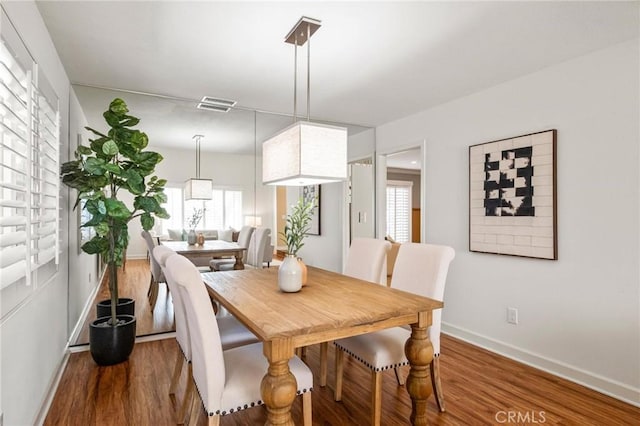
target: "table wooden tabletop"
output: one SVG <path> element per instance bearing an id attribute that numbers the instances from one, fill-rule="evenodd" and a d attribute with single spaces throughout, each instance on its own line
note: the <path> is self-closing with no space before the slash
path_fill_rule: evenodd
<path id="1" fill-rule="evenodd" d="M 431 322 L 432 311 L 443 306 L 442 302 L 309 266 L 307 284 L 298 293 L 283 293 L 278 288 L 277 280 L 278 272 L 277 268 L 208 273 L 202 275 L 210 295 L 227 309 L 264 342 L 264 353 L 271 365 L 263 380 L 262 395 L 268 410 L 268 424 L 293 424 L 290 414 L 290 406 L 295 397 L 295 386 L 291 392 L 290 385 L 292 376 L 288 368 L 288 360 L 293 357 L 295 348 L 402 325 L 412 325 L 412 334 L 406 346 L 407 356 L 411 364 L 411 371 L 407 383 L 407 388 L 414 402 L 414 412 L 411 419 L 414 424 L 426 424 L 426 400 L 431 393 L 428 366 L 433 356 L 433 350 L 426 331 Z M 289 410 L 282 410 L 282 393 L 287 388 Z"/>
<path id="2" fill-rule="evenodd" d="M 206 240 L 203 245 L 194 244 L 190 245 L 185 241 L 162 241 L 161 243 L 167 247 L 191 260 L 196 265 L 200 264 L 199 260 L 204 260 L 206 264 L 209 260 L 215 256 L 235 256 L 234 270 L 239 270 L 244 269 L 242 258 L 242 253 L 248 248 L 240 246 L 237 242 L 229 242 L 221 240 Z"/>

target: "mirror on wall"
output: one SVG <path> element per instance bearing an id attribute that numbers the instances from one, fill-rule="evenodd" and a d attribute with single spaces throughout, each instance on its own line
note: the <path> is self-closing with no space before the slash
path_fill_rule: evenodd
<path id="1" fill-rule="evenodd" d="M 201 134 L 200 177 L 213 180 L 214 191 L 219 197 L 209 202 L 199 202 L 206 212 L 202 221 L 203 228 L 239 228 L 246 223 L 258 221 L 264 227 L 272 228 L 272 244 L 277 247 L 278 216 L 277 211 L 277 187 L 262 185 L 261 143 L 294 121 L 290 115 L 253 110 L 249 108 L 235 107 L 226 112 L 197 109 L 198 100 L 185 99 L 78 85 L 73 85 L 73 90 L 86 121 L 69 127 L 81 129 L 86 125 L 100 131 L 108 128 L 101 115 L 115 97 L 122 98 L 127 104 L 132 115 L 141 119 L 138 128 L 149 136 L 149 149 L 163 154 L 164 159 L 156 168 L 157 177 L 166 179 L 169 202 L 166 207 L 173 218 L 154 225 L 154 234 L 168 239 L 168 230 L 183 229 L 187 217 L 198 202 L 183 200 L 183 191 L 185 180 L 196 176 L 196 144 L 192 136 Z M 142 336 L 174 331 L 172 303 L 165 285 L 161 284 L 155 309 L 152 313 L 146 297 L 150 277 L 147 246 L 140 234 L 142 230 L 140 224 L 134 220 L 129 225 L 130 240 L 125 268 L 120 273 L 120 287 L 124 289 L 129 281 L 134 282 L 135 291 L 129 296 L 136 299 L 137 335 Z M 104 265 L 98 265 L 96 257 L 81 253 L 79 246 L 70 248 L 71 252 L 79 253 L 76 264 L 70 269 L 69 314 L 69 333 L 75 345 L 88 344 L 88 323 L 95 318 L 94 300 L 87 302 L 96 281 L 101 275 Z M 79 140 L 86 144 L 91 135 L 88 131 L 78 130 L 79 134 L 72 138 L 71 152 L 75 149 Z M 368 128 L 360 126 L 347 125 L 350 137 Z M 89 311 L 84 325 L 76 326 L 85 309 Z M 76 230 L 78 223 L 70 223 L 70 229 Z M 108 291 L 97 298 L 108 299 Z M 71 215 L 71 222 L 77 221 L 76 215 Z"/>

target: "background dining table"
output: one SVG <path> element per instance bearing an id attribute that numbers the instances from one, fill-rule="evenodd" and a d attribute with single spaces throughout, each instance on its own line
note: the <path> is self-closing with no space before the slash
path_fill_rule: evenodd
<path id="1" fill-rule="evenodd" d="M 247 247 L 242 247 L 236 242 L 229 242 L 221 240 L 205 240 L 203 245 L 196 244 L 190 245 L 185 241 L 162 241 L 161 243 L 169 248 L 191 260 L 195 264 L 197 265 L 214 257 L 225 256 L 235 256 L 234 270 L 239 270 L 244 269 L 244 265 L 242 261 L 242 257 L 243 251 L 247 250 Z"/>

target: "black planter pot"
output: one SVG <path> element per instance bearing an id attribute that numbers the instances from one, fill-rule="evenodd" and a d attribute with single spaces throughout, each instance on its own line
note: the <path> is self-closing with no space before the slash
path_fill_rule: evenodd
<path id="1" fill-rule="evenodd" d="M 128 298 L 118 298 L 118 304 L 116 307 L 116 315 L 128 315 L 135 316 L 135 300 Z M 96 307 L 97 307 L 97 318 L 111 316 L 111 300 L 107 299 L 99 302 Z"/>
<path id="2" fill-rule="evenodd" d="M 91 322 L 89 333 L 90 351 L 94 360 L 98 365 L 105 366 L 116 364 L 127 360 L 133 349 L 135 343 L 136 331 L 136 318 L 130 315 L 117 315 L 119 324 L 116 327 L 106 324 L 109 318 L 100 318 Z"/>

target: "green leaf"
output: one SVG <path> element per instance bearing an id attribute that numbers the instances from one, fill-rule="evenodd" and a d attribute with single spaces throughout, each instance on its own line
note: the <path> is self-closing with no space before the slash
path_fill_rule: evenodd
<path id="1" fill-rule="evenodd" d="M 126 104 L 123 100 L 119 98 L 115 98 L 110 104 L 109 107 L 109 111 L 117 115 L 122 116 L 126 115 L 129 111 Z"/>
<path id="2" fill-rule="evenodd" d="M 82 155 L 91 155 L 93 151 L 92 151 L 90 147 L 79 145 L 77 149 L 77 152 Z"/>
<path id="3" fill-rule="evenodd" d="M 146 212 L 155 212 L 159 210 L 161 205 L 156 201 L 154 197 L 144 196 L 138 196 L 134 201 L 134 208 L 137 209 L 142 210 Z"/>
<path id="4" fill-rule="evenodd" d="M 103 113 L 103 117 L 104 117 L 106 122 L 112 127 L 119 127 L 120 125 L 120 120 L 118 115 L 109 110 L 110 111 L 106 111 Z"/>
<path id="5" fill-rule="evenodd" d="M 121 123 L 122 126 L 131 127 L 132 127 L 138 124 L 140 120 L 138 118 L 130 116 L 126 115 L 128 116 L 123 117 L 124 119 Z"/>
<path id="6" fill-rule="evenodd" d="M 88 157 L 85 163 L 85 170 L 89 173 L 93 175 L 103 175 L 105 171 L 103 166 L 107 163 L 103 159 L 94 157 Z"/>
<path id="7" fill-rule="evenodd" d="M 109 140 L 103 144 L 102 149 L 103 153 L 109 156 L 113 156 L 116 155 L 119 151 L 117 144 L 112 140 Z"/>
<path id="8" fill-rule="evenodd" d="M 143 213 L 140 217 L 141 222 L 143 229 L 147 231 L 151 229 L 154 225 L 154 219 L 151 214 L 151 213 L 146 212 L 148 213 Z"/>
<path id="9" fill-rule="evenodd" d="M 77 160 L 74 160 L 63 163 L 61 167 L 61 173 L 64 174 L 71 173 L 77 171 L 79 168 L 81 163 Z"/>
<path id="10" fill-rule="evenodd" d="M 105 203 L 107 210 L 107 215 L 113 218 L 118 219 L 125 220 L 131 217 L 132 213 L 128 209 L 125 204 L 121 201 L 113 198 L 107 198 Z"/>
<path id="11" fill-rule="evenodd" d="M 81 248 L 85 252 L 89 254 L 99 254 L 107 252 L 109 248 L 108 240 L 105 237 L 95 236 L 89 241 L 83 244 Z"/>
<path id="12" fill-rule="evenodd" d="M 153 198 L 160 204 L 166 203 L 168 200 L 167 195 L 163 192 L 158 192 L 153 195 Z"/>
<path id="13" fill-rule="evenodd" d="M 150 151 L 140 152 L 134 159 L 140 169 L 148 170 L 148 174 L 155 169 L 155 166 L 164 158 L 159 153 Z"/>
<path id="14" fill-rule="evenodd" d="M 106 163 L 104 167 L 105 170 L 110 172 L 117 176 L 119 176 L 122 174 L 122 170 L 120 166 L 118 164 L 110 163 Z"/>
<path id="15" fill-rule="evenodd" d="M 170 216 L 166 210 L 165 208 L 160 207 L 155 213 L 156 216 L 161 219 L 169 219 L 170 217 Z"/>

